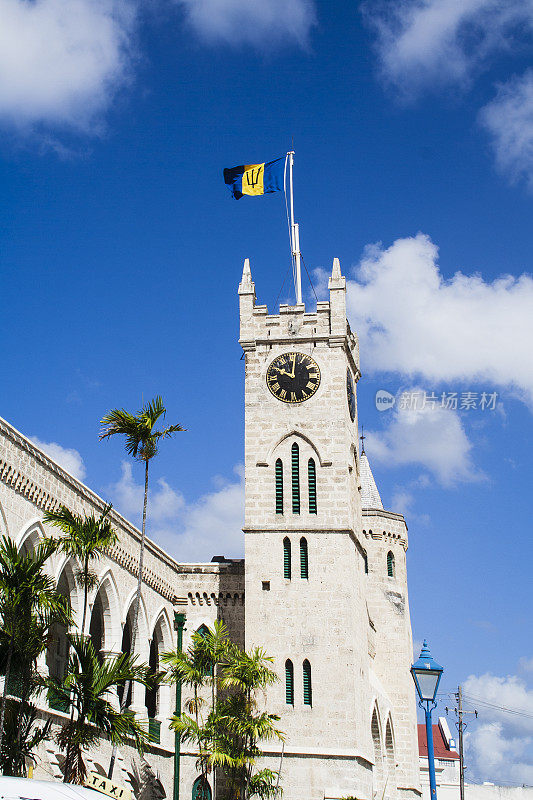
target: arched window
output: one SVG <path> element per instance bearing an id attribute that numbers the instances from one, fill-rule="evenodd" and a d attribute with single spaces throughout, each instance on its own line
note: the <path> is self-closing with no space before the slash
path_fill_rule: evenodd
<path id="1" fill-rule="evenodd" d="M 276 503 L 276 514 L 283 514 L 283 467 L 282 460 L 278 458 L 275 464 L 275 481 Z"/>
<path id="2" fill-rule="evenodd" d="M 301 579 L 308 579 L 308 548 L 307 541 L 303 536 L 300 540 L 300 559 Z"/>
<path id="3" fill-rule="evenodd" d="M 299 467 L 299 449 L 298 444 L 294 442 L 291 449 L 292 459 L 292 509 L 293 513 L 298 514 L 300 513 L 300 490 Z"/>
<path id="4" fill-rule="evenodd" d="M 192 800 L 212 800 L 212 796 L 211 789 L 208 782 L 204 780 L 203 776 L 199 776 L 195 781 L 193 785 L 192 792 Z"/>
<path id="5" fill-rule="evenodd" d="M 284 578 L 291 579 L 291 544 L 289 538 L 285 537 L 283 541 L 283 548 Z"/>
<path id="6" fill-rule="evenodd" d="M 317 505 L 316 482 L 316 471 L 315 462 L 311 457 L 308 462 L 308 478 L 309 500 L 309 514 L 317 514 Z"/>
<path id="7" fill-rule="evenodd" d="M 306 658 L 303 663 L 303 701 L 305 705 L 312 706 L 312 690 L 311 671 L 311 667 L 309 662 Z"/>
<path id="8" fill-rule="evenodd" d="M 285 663 L 285 673 L 286 705 L 294 705 L 294 670 L 292 661 L 288 659 Z"/>
<path id="9" fill-rule="evenodd" d="M 200 635 L 204 639 L 209 632 L 209 628 L 204 623 L 196 630 L 196 634 Z M 204 671 L 204 675 L 208 676 L 213 673 L 213 666 L 212 664 L 205 667 Z"/>
<path id="10" fill-rule="evenodd" d="M 395 571 L 395 561 L 393 553 L 390 550 L 387 554 L 387 573 L 388 577 L 394 577 Z"/>

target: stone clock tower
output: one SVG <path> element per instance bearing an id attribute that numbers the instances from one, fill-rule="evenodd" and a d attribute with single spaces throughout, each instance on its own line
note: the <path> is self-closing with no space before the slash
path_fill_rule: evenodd
<path id="1" fill-rule="evenodd" d="M 355 389 L 360 374 L 357 337 L 350 331 L 346 316 L 346 281 L 335 258 L 329 284 L 330 301 L 318 302 L 315 313 L 306 313 L 304 305 L 280 305 L 279 314 L 269 315 L 265 305 L 257 305 L 249 263 L 246 259 L 240 289 L 240 342 L 245 354 L 245 627 L 247 647 L 262 645 L 273 658 L 280 682 L 268 691 L 268 711 L 281 717 L 280 726 L 286 735 L 281 779 L 286 800 L 337 798 L 352 796 L 371 799 L 373 782 L 367 642 L 368 614 L 364 587 L 365 547 L 361 537 L 362 526 Z M 265 745 L 268 767 L 278 770 L 280 748 Z"/>

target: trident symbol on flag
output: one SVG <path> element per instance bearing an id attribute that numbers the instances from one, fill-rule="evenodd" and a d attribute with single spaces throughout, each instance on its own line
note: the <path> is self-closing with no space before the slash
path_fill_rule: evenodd
<path id="1" fill-rule="evenodd" d="M 254 171 L 253 169 L 246 172 L 246 181 L 249 186 L 253 188 L 259 183 L 259 179 L 262 171 L 264 167 L 261 165 Z"/>

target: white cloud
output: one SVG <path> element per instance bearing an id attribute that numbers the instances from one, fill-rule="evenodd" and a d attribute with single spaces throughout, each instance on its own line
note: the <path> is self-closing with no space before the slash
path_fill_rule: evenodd
<path id="1" fill-rule="evenodd" d="M 171 487 L 165 479 L 160 479 L 150 489 L 147 522 L 149 535 L 179 562 L 195 562 L 210 561 L 214 554 L 229 557 L 242 557 L 244 544 L 242 530 L 244 514 L 244 474 L 241 467 L 236 467 L 237 480 L 230 481 L 219 478 L 215 479 L 216 489 L 202 496 L 195 502 L 187 503 L 181 493 Z M 138 525 L 141 520 L 144 487 L 141 482 L 136 483 L 130 462 L 123 461 L 121 479 L 107 489 L 117 509 Z"/>
<path id="2" fill-rule="evenodd" d="M 391 466 L 414 464 L 421 465 L 430 471 L 442 485 L 450 486 L 462 481 L 478 480 L 481 476 L 476 470 L 472 462 L 471 453 L 472 446 L 465 432 L 458 412 L 448 408 L 439 407 L 411 408 L 407 405 L 403 406 L 400 398 L 391 412 L 386 412 L 390 416 L 388 425 L 382 432 L 368 432 L 367 437 L 367 449 L 373 461 Z M 407 512 L 414 498 L 409 491 L 397 492 L 393 499 L 394 508 L 403 507 Z M 405 395 L 411 397 L 418 393 L 421 397 L 421 390 L 415 386 Z"/>
<path id="3" fill-rule="evenodd" d="M 387 0 L 383 2 L 368 1 L 363 6 L 365 18 L 377 34 L 377 47 L 383 76 L 405 96 L 427 87 L 441 86 L 445 84 L 459 84 L 462 88 L 498 52 L 510 50 L 517 46 L 518 40 L 531 35 L 533 24 L 533 3 L 529 0 Z"/>
<path id="4" fill-rule="evenodd" d="M 477 726 L 473 725 L 466 741 L 467 756 L 472 765 L 473 776 L 480 780 L 489 780 L 502 783 L 533 784 L 533 690 L 528 689 L 525 683 L 515 676 L 500 677 L 489 674 L 478 676 L 470 676 L 464 683 L 464 693 L 469 706 L 478 709 L 480 722 Z M 522 713 L 510 713 L 504 709 Z"/>
<path id="5" fill-rule="evenodd" d="M 128 0 L 0 0 L 0 118 L 23 128 L 45 123 L 86 131 L 94 130 L 117 90 L 128 80 L 131 63 L 131 40 L 135 17 L 135 6 Z"/>
<path id="6" fill-rule="evenodd" d="M 480 111 L 480 122 L 489 131 L 495 153 L 497 165 L 502 172 L 509 175 L 514 181 L 525 178 L 533 190 L 533 70 L 528 70 L 523 75 L 515 77 L 500 86 L 496 98 Z"/>
<path id="7" fill-rule="evenodd" d="M 208 40 L 220 40 L 232 44 L 250 44 L 262 50 L 271 49 L 272 43 L 287 39 L 295 40 L 301 45 L 305 45 L 311 28 L 315 22 L 314 0 L 174 0 L 183 8 L 187 21 L 200 36 Z"/>
<path id="8" fill-rule="evenodd" d="M 60 466 L 76 479 L 82 481 L 87 473 L 81 455 L 77 450 L 70 448 L 65 448 L 55 442 L 44 442 L 36 437 L 29 437 L 32 442 Z"/>
<path id="9" fill-rule="evenodd" d="M 438 382 L 455 380 L 466 381 L 482 390 L 491 386 L 513 391 L 529 403 L 533 404 L 533 361 L 530 356 L 530 343 L 533 339 L 533 278 L 525 274 L 517 278 L 504 274 L 489 284 L 479 274 L 467 275 L 457 271 L 449 281 L 442 278 L 437 261 L 438 249 L 428 236 L 420 235 L 397 240 L 387 250 L 377 245 L 368 248 L 356 272 L 356 280 L 348 280 L 348 311 L 352 328 L 358 332 L 363 356 L 362 370 L 371 373 L 388 372 Z"/>

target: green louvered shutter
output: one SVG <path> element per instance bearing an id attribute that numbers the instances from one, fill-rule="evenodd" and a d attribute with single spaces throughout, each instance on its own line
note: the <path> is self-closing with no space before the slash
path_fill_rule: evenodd
<path id="1" fill-rule="evenodd" d="M 284 572 L 284 578 L 291 579 L 291 544 L 289 538 L 285 537 L 283 541 Z"/>
<path id="2" fill-rule="evenodd" d="M 309 513 L 313 514 L 317 514 L 317 505 L 316 482 L 316 469 L 314 460 L 311 458 L 308 462 L 308 476 L 309 498 Z"/>
<path id="3" fill-rule="evenodd" d="M 308 571 L 308 548 L 307 541 L 303 536 L 300 540 L 300 556 L 301 578 L 304 579 L 308 579 L 309 576 Z"/>
<path id="4" fill-rule="evenodd" d="M 299 448 L 296 442 L 292 446 L 291 450 L 292 458 L 292 509 L 293 513 L 298 514 L 300 513 L 300 491 L 299 468 Z"/>
<path id="5" fill-rule="evenodd" d="M 312 706 L 312 696 L 311 673 L 311 667 L 309 661 L 305 660 L 303 663 L 303 700 L 305 705 Z"/>
<path id="6" fill-rule="evenodd" d="M 283 514 L 283 465 L 281 459 L 277 458 L 275 465 L 275 477 L 276 499 L 276 514 Z"/>
<path id="7" fill-rule="evenodd" d="M 293 664 L 291 660 L 287 660 L 285 663 L 286 696 L 286 705 L 294 705 L 294 673 Z"/>
<path id="8" fill-rule="evenodd" d="M 394 577 L 394 556 L 393 554 L 390 550 L 387 555 L 387 573 L 389 577 Z"/>

